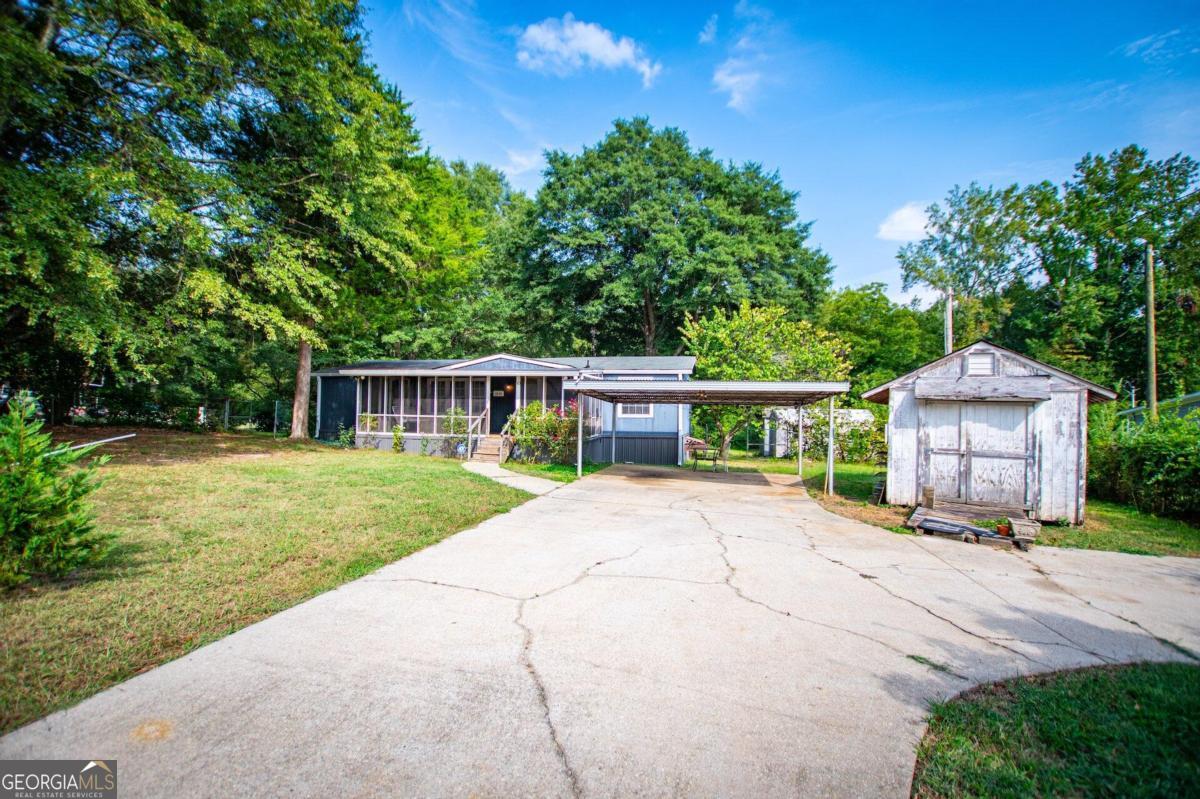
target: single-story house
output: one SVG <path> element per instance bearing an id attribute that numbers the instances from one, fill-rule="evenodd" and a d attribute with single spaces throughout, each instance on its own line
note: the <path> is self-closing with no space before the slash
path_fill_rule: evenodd
<path id="1" fill-rule="evenodd" d="M 1087 410 L 1089 403 L 1112 401 L 1115 391 L 986 341 L 978 341 L 862 394 L 864 399 L 889 405 L 887 430 L 888 456 L 886 498 L 891 504 L 918 505 L 924 487 L 931 486 L 937 499 L 1022 509 L 1032 518 L 1048 521 L 1064 519 L 1077 524 L 1083 521 L 1086 490 Z"/>
<path id="2" fill-rule="evenodd" d="M 424 360 L 373 360 L 315 371 L 317 382 L 317 438 L 336 439 L 340 428 L 353 429 L 358 445 L 392 448 L 394 428 L 400 430 L 405 451 L 419 453 L 447 436 L 445 419 L 453 408 L 465 413 L 470 431 L 481 436 L 499 434 L 514 411 L 536 401 L 547 407 L 565 407 L 577 394 L 564 383 L 581 379 L 611 381 L 689 381 L 696 362 L 692 356 L 608 356 L 533 358 L 498 353 L 470 359 Z M 684 462 L 683 441 L 690 431 L 690 405 L 685 403 L 631 402 L 614 404 L 586 395 L 582 399 L 585 459 L 667 465 Z"/>

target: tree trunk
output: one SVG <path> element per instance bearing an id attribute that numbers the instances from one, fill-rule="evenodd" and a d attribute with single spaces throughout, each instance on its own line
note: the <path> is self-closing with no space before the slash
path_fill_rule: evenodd
<path id="1" fill-rule="evenodd" d="M 656 340 L 657 336 L 657 323 L 655 310 L 653 302 L 653 296 L 648 289 L 643 289 L 643 330 L 645 355 L 649 356 L 658 355 Z"/>
<path id="2" fill-rule="evenodd" d="M 312 347 L 308 341 L 301 339 L 299 343 L 299 348 L 293 404 L 292 420 L 290 438 L 295 439 L 308 439 L 308 413 L 311 377 L 311 365 Z"/>

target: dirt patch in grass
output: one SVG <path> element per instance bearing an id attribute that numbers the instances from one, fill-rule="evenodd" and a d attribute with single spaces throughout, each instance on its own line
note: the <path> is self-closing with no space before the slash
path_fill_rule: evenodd
<path id="1" fill-rule="evenodd" d="M 1100 667 L 1021 678 L 980 686 L 932 708 L 928 729 L 919 747 L 911 795 L 925 799 L 945 797 L 1114 796 L 1200 796 L 1200 667 L 1181 664 L 1139 664 L 1127 666 Z"/>
<path id="2" fill-rule="evenodd" d="M 115 553 L 104 566 L 61 582 L 26 586 L 0 596 L 0 731 L 12 729 L 328 589 L 362 575 L 529 499 L 528 495 L 463 470 L 457 461 L 371 450 L 343 450 L 312 443 L 295 443 L 255 435 L 182 433 L 138 430 L 138 438 L 105 448 L 114 460 L 101 470 L 107 480 L 94 499 L 99 529 L 117 534 Z M 107 428 L 87 430 L 95 439 L 119 433 Z M 72 429 L 64 438 L 87 440 Z"/>

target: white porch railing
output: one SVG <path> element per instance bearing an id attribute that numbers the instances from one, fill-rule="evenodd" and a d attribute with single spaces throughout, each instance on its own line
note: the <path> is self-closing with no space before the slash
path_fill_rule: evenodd
<path id="1" fill-rule="evenodd" d="M 397 427 L 404 433 L 410 435 L 441 436 L 452 434 L 447 430 L 447 420 L 453 418 L 448 414 L 429 415 L 409 414 L 390 414 L 360 413 L 356 425 L 356 432 L 363 434 L 391 434 Z M 468 431 L 475 429 L 484 423 L 488 413 L 485 411 L 481 414 L 469 416 L 464 414 L 457 417 L 460 421 L 466 419 Z M 461 430 L 455 434 L 460 436 L 465 435 Z"/>

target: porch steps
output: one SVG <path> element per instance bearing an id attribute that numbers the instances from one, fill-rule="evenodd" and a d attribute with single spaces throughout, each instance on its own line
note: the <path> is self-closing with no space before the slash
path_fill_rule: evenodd
<path id="1" fill-rule="evenodd" d="M 472 455 L 471 460 L 479 462 L 494 463 L 499 463 L 502 438 L 500 435 L 489 435 L 480 439 L 476 448 Z"/>

